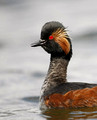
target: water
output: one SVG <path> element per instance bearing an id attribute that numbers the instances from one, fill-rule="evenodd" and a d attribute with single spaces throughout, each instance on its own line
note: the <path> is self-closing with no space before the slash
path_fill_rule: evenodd
<path id="1" fill-rule="evenodd" d="M 30 45 L 33 42 L 39 40 L 40 31 L 42 26 L 45 22 L 53 20 L 57 20 L 61 22 L 68 27 L 68 32 L 72 38 L 73 48 L 73 56 L 70 62 L 68 69 L 68 81 L 87 82 L 93 83 L 97 83 L 97 19 L 97 5 L 96 7 L 97 1 L 95 0 L 83 0 L 81 1 L 77 0 L 59 1 L 51 0 L 47 1 L 43 0 L 40 1 L 36 0 L 29 0 L 29 2 L 25 0 L 0 0 L 0 42 L 0 120 L 42 120 L 64 120 L 71 119 L 69 120 L 75 119 L 75 120 L 79 119 L 96 120 L 97 118 L 97 108 L 68 109 L 65 110 L 61 109 L 53 110 L 49 110 L 44 112 L 39 110 L 39 100 L 40 90 L 48 68 L 49 64 L 49 55 L 41 48 L 31 48 Z"/>

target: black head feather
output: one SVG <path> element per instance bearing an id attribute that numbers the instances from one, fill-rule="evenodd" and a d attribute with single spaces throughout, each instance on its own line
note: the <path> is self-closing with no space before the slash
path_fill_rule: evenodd
<path id="1" fill-rule="evenodd" d="M 48 22 L 42 27 L 40 39 L 41 39 L 37 44 L 33 44 L 32 47 L 41 46 L 45 49 L 44 50 L 51 54 L 51 56 L 56 57 L 62 57 L 68 60 L 70 60 L 70 59 L 72 55 L 72 46 L 71 41 L 69 37 L 66 32 L 66 28 L 59 22 L 53 21 L 49 22 Z M 51 40 L 49 38 L 50 35 L 53 35 L 54 38 Z M 64 51 L 66 50 L 65 47 L 68 48 L 69 52 L 68 53 Z"/>

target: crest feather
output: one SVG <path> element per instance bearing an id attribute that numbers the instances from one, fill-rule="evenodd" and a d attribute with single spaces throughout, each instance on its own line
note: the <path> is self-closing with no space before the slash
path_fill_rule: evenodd
<path id="1" fill-rule="evenodd" d="M 61 28 L 58 28 L 54 33 L 53 31 L 52 35 L 54 38 L 55 42 L 57 42 L 59 44 L 66 54 L 68 54 L 70 50 L 70 44 L 68 40 L 67 40 L 69 37 L 65 29 Z"/>

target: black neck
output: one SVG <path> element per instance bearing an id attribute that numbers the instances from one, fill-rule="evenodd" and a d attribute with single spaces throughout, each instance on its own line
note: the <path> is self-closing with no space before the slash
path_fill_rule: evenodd
<path id="1" fill-rule="evenodd" d="M 64 83 L 68 80 L 66 80 L 67 74 L 67 68 L 69 61 L 70 60 L 66 60 L 64 57 L 60 56 L 62 57 L 58 57 L 51 55 L 51 59 L 49 68 L 46 78 L 42 87 L 42 91 L 41 91 L 43 95 L 46 91 L 47 92 L 52 89 L 52 88 L 57 86 L 62 83 Z"/>
<path id="2" fill-rule="evenodd" d="M 51 55 L 50 67 L 49 68 L 48 73 L 46 78 L 50 78 L 48 80 L 58 84 L 65 82 L 66 82 L 67 72 L 67 68 L 69 61 L 65 59 L 65 57 L 64 56 L 60 56 L 60 55 L 56 57 L 56 56 Z"/>

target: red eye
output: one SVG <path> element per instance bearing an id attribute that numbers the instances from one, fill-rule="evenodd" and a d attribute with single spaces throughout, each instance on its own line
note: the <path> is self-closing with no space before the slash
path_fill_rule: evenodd
<path id="1" fill-rule="evenodd" d="M 49 40 L 52 40 L 53 38 L 53 36 L 49 36 Z"/>

